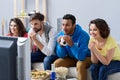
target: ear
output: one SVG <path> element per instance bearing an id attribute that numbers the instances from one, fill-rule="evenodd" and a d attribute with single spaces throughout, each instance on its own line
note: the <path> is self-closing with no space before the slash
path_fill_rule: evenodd
<path id="1" fill-rule="evenodd" d="M 73 24 L 74 29 L 76 26 L 76 24 Z"/>
<path id="2" fill-rule="evenodd" d="M 42 24 L 44 24 L 44 21 L 41 21 Z"/>

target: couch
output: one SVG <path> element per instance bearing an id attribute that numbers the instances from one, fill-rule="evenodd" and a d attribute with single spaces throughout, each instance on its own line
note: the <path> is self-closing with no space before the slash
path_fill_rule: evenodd
<path id="1" fill-rule="evenodd" d="M 76 77 L 77 73 L 76 68 L 74 67 L 69 67 L 71 68 L 67 68 L 69 69 L 68 72 L 67 77 Z M 120 72 L 116 73 L 115 73 L 108 76 L 108 80 L 120 80 Z M 34 63 L 32 64 L 33 68 L 34 69 L 43 70 L 43 63 L 37 62 L 39 63 Z M 90 76 L 90 73 L 88 68 L 87 73 L 87 80 L 92 80 Z M 118 43 L 119 48 L 120 47 L 120 43 Z"/>

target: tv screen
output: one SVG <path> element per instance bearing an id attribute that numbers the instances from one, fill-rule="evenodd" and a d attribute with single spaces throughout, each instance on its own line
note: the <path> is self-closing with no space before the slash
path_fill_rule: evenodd
<path id="1" fill-rule="evenodd" d="M 17 53 L 17 38 L 6 37 L 0 36 L 0 80 L 17 80 L 17 65 L 16 67 L 17 59 L 16 61 Z"/>
<path id="2" fill-rule="evenodd" d="M 18 38 L 13 37 L 1 36 L 0 37 L 0 80 L 31 80 L 30 77 L 31 69 L 30 54 L 30 43 L 29 38 L 18 37 Z"/>

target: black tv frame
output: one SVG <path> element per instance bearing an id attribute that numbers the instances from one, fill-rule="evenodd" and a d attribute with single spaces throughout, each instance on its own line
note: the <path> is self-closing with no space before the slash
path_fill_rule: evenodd
<path id="1" fill-rule="evenodd" d="M 17 77 L 17 65 L 16 67 L 17 59 L 17 41 L 18 39 L 14 37 L 0 36 L 0 80 L 18 80 Z"/>

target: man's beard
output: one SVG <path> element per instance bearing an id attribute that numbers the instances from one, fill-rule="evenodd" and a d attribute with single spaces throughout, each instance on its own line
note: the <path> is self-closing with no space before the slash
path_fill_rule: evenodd
<path id="1" fill-rule="evenodd" d="M 36 29 L 38 28 L 33 28 L 33 29 L 36 33 L 40 31 L 41 29 L 42 28 Z"/>

